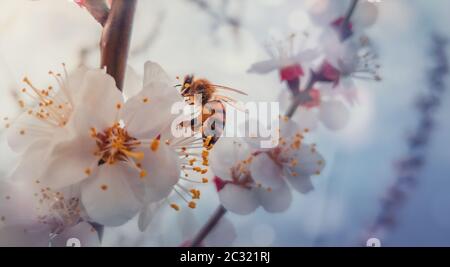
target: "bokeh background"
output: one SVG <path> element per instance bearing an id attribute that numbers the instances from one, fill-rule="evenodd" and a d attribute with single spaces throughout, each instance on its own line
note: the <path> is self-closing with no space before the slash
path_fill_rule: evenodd
<path id="1" fill-rule="evenodd" d="M 406 138 L 418 122 L 418 114 L 413 104 L 420 93 L 428 90 L 427 75 L 435 59 L 430 56 L 432 32 L 450 36 L 449 0 L 382 0 L 377 4 L 379 11 L 378 22 L 366 32 L 377 46 L 383 81 L 376 83 L 357 83 L 361 91 L 360 103 L 352 109 L 351 123 L 344 131 L 332 132 L 319 127 L 315 140 L 328 162 L 324 173 L 313 180 L 315 190 L 307 195 L 295 195 L 293 204 L 288 211 L 281 214 L 270 214 L 260 209 L 250 216 L 227 215 L 237 232 L 233 245 L 240 246 L 355 246 L 364 241 L 366 231 L 380 211 L 380 200 L 395 178 L 393 163 L 407 152 Z M 128 64 L 139 73 L 143 73 L 143 62 L 150 60 L 158 62 L 173 76 L 195 73 L 217 83 L 245 90 L 252 101 L 274 101 L 283 88 L 276 73 L 264 76 L 248 74 L 247 70 L 252 63 L 268 58 L 263 46 L 274 36 L 304 31 L 316 32 L 321 30 L 310 22 L 306 10 L 310 1 L 294 0 L 211 0 L 206 7 L 193 0 L 139 0 Z M 47 70 L 61 70 L 60 62 L 65 62 L 69 71 L 81 64 L 96 68 L 99 63 L 98 43 L 102 29 L 85 10 L 66 0 L 1 0 L 0 6 L 0 116 L 17 113 L 14 90 L 21 88 L 21 78 L 26 75 L 39 85 L 47 85 L 50 81 Z M 450 246 L 450 119 L 450 91 L 441 99 L 442 105 L 436 114 L 436 124 L 426 153 L 426 164 L 419 175 L 419 181 L 402 208 L 396 210 L 397 226 L 379 237 L 383 246 Z M 211 184 L 195 211 L 180 214 L 170 211 L 164 212 L 145 233 L 138 232 L 135 220 L 119 228 L 106 228 L 103 244 L 107 246 L 177 246 L 196 232 L 218 205 L 218 199 Z M 8 149 L 3 133 L 1 137 L 0 170 L 1 177 L 6 177 L 15 163 L 16 155 Z M 341 0 L 343 6 L 349 5 L 347 0 Z"/>

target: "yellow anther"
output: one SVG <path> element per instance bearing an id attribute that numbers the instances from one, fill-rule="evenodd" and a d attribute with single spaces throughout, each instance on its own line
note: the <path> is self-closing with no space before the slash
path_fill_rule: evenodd
<path id="1" fill-rule="evenodd" d="M 180 209 L 180 208 L 177 204 L 173 203 L 174 204 L 170 204 L 170 207 L 177 211 L 181 210 Z"/>
<path id="2" fill-rule="evenodd" d="M 201 172 L 203 170 L 199 167 L 194 167 L 193 170 L 197 172 Z"/>
<path id="3" fill-rule="evenodd" d="M 147 171 L 145 170 L 141 170 L 140 174 L 140 178 L 143 178 L 147 176 Z"/>
<path id="4" fill-rule="evenodd" d="M 152 143 L 151 143 L 150 147 L 152 151 L 157 151 L 159 147 L 160 141 L 159 139 L 153 139 Z"/>
<path id="5" fill-rule="evenodd" d="M 195 199 L 200 199 L 200 191 L 195 189 L 191 189 L 190 192 L 192 194 L 192 198 Z"/>
<path id="6" fill-rule="evenodd" d="M 188 207 L 192 209 L 195 209 L 196 207 L 196 203 L 192 201 L 188 203 Z"/>
<path id="7" fill-rule="evenodd" d="M 202 178 L 202 183 L 208 183 L 209 180 L 206 178 Z"/>

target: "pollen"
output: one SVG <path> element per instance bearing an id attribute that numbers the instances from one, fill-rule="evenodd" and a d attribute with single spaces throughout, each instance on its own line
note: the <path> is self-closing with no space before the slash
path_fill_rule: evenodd
<path id="1" fill-rule="evenodd" d="M 101 190 L 106 191 L 108 188 L 108 186 L 104 184 L 100 186 Z"/>
<path id="2" fill-rule="evenodd" d="M 206 178 L 202 178 L 202 183 L 208 183 L 209 180 Z"/>
<path id="3" fill-rule="evenodd" d="M 89 176 L 90 174 L 91 176 L 91 169 L 90 168 L 86 168 L 84 171 L 85 174 Z"/>
<path id="4" fill-rule="evenodd" d="M 146 97 L 142 99 L 143 103 L 148 103 L 149 102 L 149 98 L 147 97 Z"/>
<path id="5" fill-rule="evenodd" d="M 20 133 L 20 135 L 25 135 L 25 130 L 21 130 Z"/>
<path id="6" fill-rule="evenodd" d="M 117 102 L 116 107 L 119 111 L 122 107 L 122 104 L 121 103 L 118 103 Z"/>
<path id="7" fill-rule="evenodd" d="M 180 208 L 177 204 L 173 203 L 169 205 L 171 206 L 170 207 L 177 211 L 181 210 L 180 209 Z"/>

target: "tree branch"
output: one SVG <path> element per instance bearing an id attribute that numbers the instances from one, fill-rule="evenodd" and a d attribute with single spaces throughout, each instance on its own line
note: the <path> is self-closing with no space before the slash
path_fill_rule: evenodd
<path id="1" fill-rule="evenodd" d="M 107 73 L 113 77 L 119 90 L 123 90 L 123 85 L 127 61 L 133 21 L 137 0 L 114 0 L 111 5 L 111 9 L 105 24 L 101 41 L 101 67 L 106 67 Z"/>

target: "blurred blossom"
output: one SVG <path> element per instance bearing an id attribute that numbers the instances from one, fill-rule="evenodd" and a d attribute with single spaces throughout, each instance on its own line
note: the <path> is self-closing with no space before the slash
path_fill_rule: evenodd
<path id="1" fill-rule="evenodd" d="M 82 246 L 99 246 L 100 244 L 97 232 L 93 226 L 86 221 L 87 217 L 84 211 L 79 198 L 79 190 L 75 187 L 68 187 L 58 191 L 53 190 L 34 183 L 21 183 L 6 181 L 0 183 L 0 195 L 1 199 L 0 206 L 0 246 L 66 246 L 66 241 L 70 238 L 75 237 L 80 240 Z"/>
<path id="2" fill-rule="evenodd" d="M 270 55 L 271 59 L 255 63 L 249 68 L 248 72 L 253 73 L 264 74 L 277 70 L 281 81 L 295 81 L 304 75 L 304 68 L 307 68 L 318 55 L 319 55 L 317 50 L 305 48 L 304 43 L 308 33 L 304 33 L 301 37 L 296 34 L 291 34 L 286 40 L 278 41 L 274 41 L 272 45 L 267 47 L 268 54 Z"/>
<path id="3" fill-rule="evenodd" d="M 249 214 L 261 205 L 266 211 L 275 213 L 285 211 L 292 203 L 291 187 L 302 193 L 308 193 L 313 187 L 309 177 L 319 175 L 325 164 L 324 158 L 316 151 L 315 145 L 303 144 L 303 131 L 293 122 L 286 120 L 281 124 L 279 145 L 272 149 L 260 149 L 255 145 L 259 142 L 248 138 L 248 143 L 230 138 L 220 139 L 211 155 L 211 162 L 213 170 L 216 175 L 214 182 L 223 206 L 234 213 L 243 214 Z M 222 159 L 230 159 L 225 161 Z"/>

